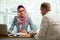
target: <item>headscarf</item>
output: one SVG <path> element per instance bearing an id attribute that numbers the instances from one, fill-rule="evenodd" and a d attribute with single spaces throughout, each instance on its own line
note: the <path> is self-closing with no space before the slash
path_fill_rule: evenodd
<path id="1" fill-rule="evenodd" d="M 27 21 L 28 17 L 27 13 L 25 13 L 23 17 L 19 16 L 17 16 L 17 21 L 19 25 L 21 25 L 25 23 Z"/>

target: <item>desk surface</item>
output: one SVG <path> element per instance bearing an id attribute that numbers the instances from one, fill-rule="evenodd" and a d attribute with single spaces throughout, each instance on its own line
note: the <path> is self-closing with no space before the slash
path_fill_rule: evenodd
<path id="1" fill-rule="evenodd" d="M 0 40 L 36 40 L 36 39 L 30 36 L 24 35 L 26 36 L 20 36 L 22 37 L 17 36 L 13 37 L 15 36 L 0 36 Z"/>
<path id="2" fill-rule="evenodd" d="M 0 36 L 0 38 L 33 38 L 33 35 L 32 37 L 29 33 L 28 35 L 18 36 Z"/>
<path id="3" fill-rule="evenodd" d="M 37 40 L 34 38 L 0 38 L 0 40 Z"/>
<path id="4" fill-rule="evenodd" d="M 21 36 L 0 36 L 0 38 L 34 38 L 34 35 L 37 33 L 32 33 L 34 34 L 29 34 Z"/>

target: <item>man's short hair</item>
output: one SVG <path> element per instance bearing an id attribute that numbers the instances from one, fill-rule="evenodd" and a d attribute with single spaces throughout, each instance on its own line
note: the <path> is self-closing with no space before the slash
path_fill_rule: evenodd
<path id="1" fill-rule="evenodd" d="M 52 10 L 51 9 L 51 7 L 50 3 L 46 2 L 45 2 L 41 4 L 41 9 L 45 9 L 44 8 L 48 11 Z"/>

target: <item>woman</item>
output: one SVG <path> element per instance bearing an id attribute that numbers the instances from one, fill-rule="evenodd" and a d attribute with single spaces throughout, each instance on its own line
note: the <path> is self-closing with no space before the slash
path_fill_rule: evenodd
<path id="1" fill-rule="evenodd" d="M 9 30 L 10 30 L 10 33 L 13 29 L 15 25 L 17 29 L 17 33 L 20 32 L 27 33 L 28 31 L 27 32 L 28 26 L 29 24 L 30 26 L 30 28 L 33 32 L 33 24 L 30 18 L 31 17 L 28 17 L 26 10 L 23 5 L 19 5 L 17 9 L 17 12 L 18 16 L 15 16 L 15 17 Z"/>

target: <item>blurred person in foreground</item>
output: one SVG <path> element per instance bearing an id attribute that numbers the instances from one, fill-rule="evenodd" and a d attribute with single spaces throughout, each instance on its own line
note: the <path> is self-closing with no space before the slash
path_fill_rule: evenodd
<path id="1" fill-rule="evenodd" d="M 42 19 L 41 28 L 37 34 L 35 36 L 36 39 L 41 40 L 60 40 L 60 22 L 57 17 L 57 15 L 54 15 L 56 14 L 52 12 L 50 3 L 47 2 L 43 2 L 45 3 L 42 3 L 40 8 L 42 16 L 43 16 Z"/>

